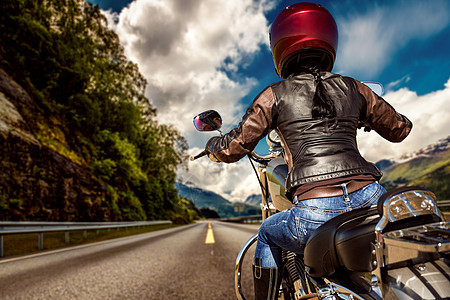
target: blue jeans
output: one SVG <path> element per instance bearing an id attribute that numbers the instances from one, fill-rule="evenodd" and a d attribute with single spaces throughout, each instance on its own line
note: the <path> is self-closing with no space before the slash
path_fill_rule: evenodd
<path id="1" fill-rule="evenodd" d="M 298 202 L 294 199 L 294 203 L 293 208 L 279 212 L 271 216 L 264 221 L 259 229 L 257 243 L 255 251 L 255 258 L 261 258 L 262 267 L 269 268 L 281 267 L 281 248 L 297 253 L 302 253 L 307 241 L 313 232 L 321 225 L 330 219 L 340 214 L 359 208 L 376 205 L 379 197 L 387 191 L 377 182 L 374 182 L 348 195 L 346 185 L 342 184 L 344 195 L 335 197 L 308 199 Z"/>

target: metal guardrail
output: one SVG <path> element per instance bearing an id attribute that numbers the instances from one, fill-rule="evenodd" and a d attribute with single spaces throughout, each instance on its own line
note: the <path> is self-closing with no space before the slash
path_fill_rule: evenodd
<path id="1" fill-rule="evenodd" d="M 262 215 L 260 214 L 258 215 L 253 215 L 234 217 L 230 218 L 226 218 L 220 219 L 220 221 L 227 222 L 248 223 L 246 222 L 262 222 Z"/>
<path id="2" fill-rule="evenodd" d="M 437 205 L 439 208 L 443 208 L 450 207 L 450 200 L 441 200 L 443 201 L 439 201 L 438 200 Z"/>
<path id="3" fill-rule="evenodd" d="M 0 221 L 0 257 L 4 257 L 4 235 L 34 233 L 38 233 L 38 248 L 42 251 L 44 240 L 43 233 L 50 232 L 65 232 L 65 243 L 70 243 L 70 231 L 84 231 L 83 236 L 87 239 L 87 230 L 116 229 L 122 228 L 139 227 L 167 224 L 172 224 L 172 221 L 166 220 L 162 220 L 160 221 L 123 222 L 26 222 L 28 221 L 22 222 Z"/>

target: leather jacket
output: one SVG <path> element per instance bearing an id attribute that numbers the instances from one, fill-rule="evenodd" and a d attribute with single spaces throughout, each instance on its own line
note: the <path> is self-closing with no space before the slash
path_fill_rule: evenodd
<path id="1" fill-rule="evenodd" d="M 222 162 L 233 162 L 237 161 L 253 150 L 257 144 L 271 129 L 275 129 L 281 138 L 289 171 L 286 186 L 287 195 L 296 187 L 309 183 L 362 174 L 371 175 L 377 179 L 383 175 L 375 165 L 366 161 L 359 153 L 356 141 L 356 133 L 359 124 L 363 123 L 391 142 L 401 142 L 409 133 L 413 125 L 406 117 L 396 112 L 394 108 L 374 93 L 364 84 L 352 78 L 326 72 L 321 73 L 326 90 L 333 100 L 336 112 L 336 118 L 313 119 L 312 114 L 312 100 L 317 86 L 313 74 L 303 73 L 270 85 L 257 96 L 252 104 L 247 110 L 239 126 L 222 137 L 213 137 L 208 141 L 206 149 Z"/>

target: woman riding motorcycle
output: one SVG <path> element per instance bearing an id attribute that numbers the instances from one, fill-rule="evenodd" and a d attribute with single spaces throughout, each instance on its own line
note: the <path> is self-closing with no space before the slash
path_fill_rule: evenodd
<path id="1" fill-rule="evenodd" d="M 338 36 L 336 23 L 330 13 L 322 6 L 310 3 L 298 3 L 285 8 L 276 18 L 270 29 L 270 42 L 277 74 L 284 80 L 270 85 L 257 96 L 247 111 L 238 127 L 221 137 L 212 137 L 205 146 L 211 160 L 229 163 L 237 161 L 252 151 L 260 140 L 271 130 L 275 129 L 281 139 L 289 171 L 286 183 L 286 194 L 293 203 L 292 209 L 280 212 L 265 220 L 259 229 L 253 268 L 256 299 L 273 299 L 278 292 L 280 278 L 278 268 L 281 264 L 281 248 L 301 254 L 309 237 L 323 223 L 337 215 L 353 209 L 374 205 L 385 190 L 378 182 L 382 175 L 375 165 L 366 161 L 359 153 L 356 141 L 356 132 L 359 125 L 363 123 L 391 142 L 401 142 L 409 133 L 413 125 L 406 117 L 396 112 L 394 108 L 363 84 L 355 79 L 331 73 L 336 54 Z"/>

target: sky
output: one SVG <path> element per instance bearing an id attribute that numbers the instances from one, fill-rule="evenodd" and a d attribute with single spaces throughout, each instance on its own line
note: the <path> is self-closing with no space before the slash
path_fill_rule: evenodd
<path id="1" fill-rule="evenodd" d="M 91 3 L 99 5 L 108 20 L 108 26 L 118 34 L 127 57 L 138 65 L 140 71 L 148 81 L 146 96 L 157 110 L 157 121 L 175 126 L 189 143 L 189 154 L 194 155 L 201 151 L 209 138 L 218 133 L 196 132 L 191 120 L 197 113 L 210 109 L 218 110 L 224 121 L 222 129 L 225 133 L 238 124 L 246 110 L 260 91 L 270 84 L 281 80 L 276 74 L 269 46 L 268 32 L 271 24 L 279 12 L 287 6 L 299 1 L 245 0 L 86 0 Z M 344 0 L 340 1 L 314 1 L 326 7 L 334 17 L 338 26 L 339 44 L 333 72 L 365 81 L 379 81 L 384 87 L 383 98 L 413 122 L 414 126 L 410 135 L 401 143 L 389 143 L 373 132 L 359 132 L 357 139 L 360 151 L 367 160 L 374 162 L 384 159 L 393 159 L 420 149 L 450 135 L 450 1 L 442 0 L 429 1 L 407 0 L 376 1 Z M 259 193 L 259 186 L 249 162 L 245 158 L 234 164 L 213 163 L 205 157 L 196 161 L 187 163 L 188 169 L 182 168 L 178 171 L 179 180 L 213 191 L 232 201 L 241 201 L 250 195 Z M 255 150 L 266 155 L 267 146 L 263 138 Z"/>

